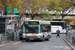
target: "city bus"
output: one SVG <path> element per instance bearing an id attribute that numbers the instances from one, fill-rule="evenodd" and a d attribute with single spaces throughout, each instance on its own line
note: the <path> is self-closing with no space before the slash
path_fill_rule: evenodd
<path id="1" fill-rule="evenodd" d="M 61 33 L 66 33 L 66 21 L 50 21 L 51 25 L 51 33 L 56 33 L 56 32 L 59 28 L 60 32 Z"/>
<path id="2" fill-rule="evenodd" d="M 50 21 L 42 21 L 36 20 L 33 20 L 29 21 L 24 21 L 23 25 L 22 26 L 23 32 L 22 37 L 24 41 L 25 39 L 27 43 L 29 40 L 40 40 L 44 41 L 45 40 L 49 40 L 51 37 L 51 28 L 50 30 L 51 26 Z"/>

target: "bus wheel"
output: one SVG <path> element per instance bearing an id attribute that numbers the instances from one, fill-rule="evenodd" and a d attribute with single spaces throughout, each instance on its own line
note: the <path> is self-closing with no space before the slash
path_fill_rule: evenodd
<path id="1" fill-rule="evenodd" d="M 23 42 L 25 42 L 25 40 L 20 40 Z"/>
<path id="2" fill-rule="evenodd" d="M 49 41 L 49 39 L 46 39 L 46 41 Z"/>
<path id="3" fill-rule="evenodd" d="M 45 39 L 43 35 L 42 41 L 45 41 Z"/>
<path id="4" fill-rule="evenodd" d="M 28 40 L 25 41 L 28 42 Z"/>

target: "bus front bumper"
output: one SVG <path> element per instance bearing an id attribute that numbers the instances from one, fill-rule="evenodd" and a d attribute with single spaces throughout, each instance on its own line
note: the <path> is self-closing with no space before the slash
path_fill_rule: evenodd
<path id="1" fill-rule="evenodd" d="M 43 38 L 43 36 L 26 36 L 26 37 L 22 39 L 24 40 L 42 40 Z"/>

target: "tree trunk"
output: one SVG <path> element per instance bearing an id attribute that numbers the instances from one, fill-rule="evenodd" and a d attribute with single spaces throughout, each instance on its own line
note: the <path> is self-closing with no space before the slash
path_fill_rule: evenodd
<path id="1" fill-rule="evenodd" d="M 34 19 L 34 15 L 32 13 L 31 15 L 31 19 L 33 20 Z"/>
<path id="2" fill-rule="evenodd" d="M 21 19 L 19 19 L 18 22 L 18 27 L 20 30 L 21 25 L 20 27 L 21 22 L 20 24 Z"/>
<path id="3" fill-rule="evenodd" d="M 22 15 L 18 20 L 18 28 L 21 28 L 21 21 L 20 23 Z"/>
<path id="4" fill-rule="evenodd" d="M 62 15 L 62 20 L 63 22 L 63 18 L 66 16 Z"/>

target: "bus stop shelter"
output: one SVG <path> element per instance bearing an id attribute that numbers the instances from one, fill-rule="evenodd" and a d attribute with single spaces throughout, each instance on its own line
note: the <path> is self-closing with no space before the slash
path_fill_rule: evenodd
<path id="1" fill-rule="evenodd" d="M 4 43 L 7 42 L 7 33 L 6 32 L 7 24 L 10 18 L 17 17 L 20 15 L 3 15 L 1 16 L 0 17 L 0 43 Z"/>

